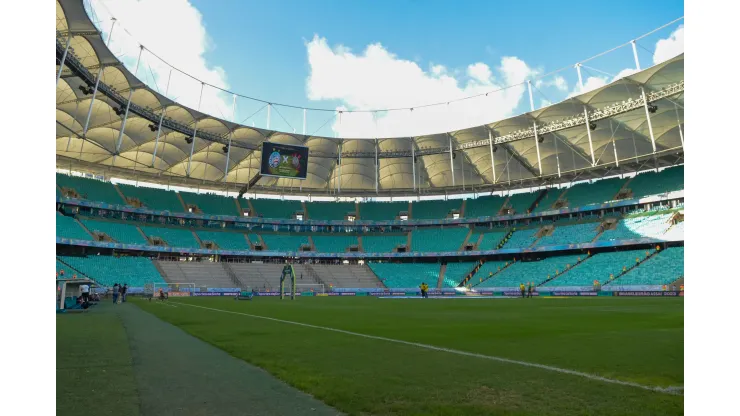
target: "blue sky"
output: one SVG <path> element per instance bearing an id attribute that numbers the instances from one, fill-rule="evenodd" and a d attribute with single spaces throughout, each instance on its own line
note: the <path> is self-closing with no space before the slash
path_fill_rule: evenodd
<path id="1" fill-rule="evenodd" d="M 489 91 L 564 67 L 611 48 L 684 15 L 683 1 L 560 2 L 542 1 L 506 2 L 484 1 L 355 1 L 131 0 L 93 0 L 96 16 L 105 22 L 107 14 L 114 14 L 126 31 L 114 31 L 112 48 L 132 69 L 136 55 L 123 41 L 129 34 L 161 56 L 210 83 L 247 95 L 298 106 L 362 109 L 421 105 Z M 529 110 L 529 101 L 523 87 L 487 101 L 449 111 L 452 124 L 431 122 L 448 116 L 430 112 L 409 123 L 408 115 L 383 118 L 388 135 L 401 134 L 408 124 L 431 124 L 435 130 L 488 121 Z M 583 73 L 588 85 L 601 86 L 623 70 L 635 69 L 631 48 L 627 47 L 588 63 Z M 561 100 L 578 91 L 576 71 L 571 69 L 542 80 L 534 92 L 536 107 Z M 369 128 L 370 119 L 347 119 L 340 125 L 333 114 L 309 113 L 309 134 L 325 120 L 333 119 L 316 134 L 362 136 Z M 662 49 L 673 55 L 683 49 L 681 21 L 638 42 L 642 68 L 653 64 L 657 42 L 681 31 L 679 39 Z M 301 111 L 277 108 L 280 114 L 272 114 L 272 129 L 301 131 Z M 163 89 L 168 75 L 151 57 L 145 57 L 137 76 Z M 198 86 L 183 78 L 174 81 L 174 97 L 193 107 L 197 106 Z M 213 97 L 203 99 L 209 113 L 230 119 L 231 97 L 213 91 Z M 237 105 L 237 121 L 241 121 L 262 106 L 239 99 Z M 179 24 L 155 25 L 141 15 L 161 16 L 167 10 Z M 265 109 L 251 120 L 259 127 L 265 127 Z M 107 22 L 100 26 L 107 32 Z M 374 54 L 367 54 L 370 44 Z"/>

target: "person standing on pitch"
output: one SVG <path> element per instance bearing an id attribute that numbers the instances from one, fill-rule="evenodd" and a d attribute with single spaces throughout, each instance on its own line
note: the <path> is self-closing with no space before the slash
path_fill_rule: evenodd
<path id="1" fill-rule="evenodd" d="M 127 283 L 123 285 L 122 292 L 122 302 L 126 302 L 126 296 L 128 288 Z"/>
<path id="2" fill-rule="evenodd" d="M 529 282 L 528 289 L 527 298 L 531 298 L 532 296 L 533 286 L 533 282 Z"/>
<path id="3" fill-rule="evenodd" d="M 520 287 L 521 297 L 524 298 L 525 298 L 525 285 L 522 283 L 520 283 Z"/>
<path id="4" fill-rule="evenodd" d="M 90 289 L 89 285 L 85 284 L 84 284 L 80 286 L 82 297 L 82 299 L 84 304 L 88 303 L 89 299 L 89 291 Z"/>
<path id="5" fill-rule="evenodd" d="M 117 283 L 115 283 L 113 287 L 112 296 L 114 305 L 115 304 L 116 304 L 118 300 L 119 294 L 119 284 Z"/>

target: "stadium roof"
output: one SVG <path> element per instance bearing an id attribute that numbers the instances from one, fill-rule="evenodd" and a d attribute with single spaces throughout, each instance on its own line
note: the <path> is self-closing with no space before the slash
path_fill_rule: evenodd
<path id="1" fill-rule="evenodd" d="M 535 111 L 476 127 L 432 135 L 379 139 L 342 139 L 295 134 L 240 125 L 187 108 L 149 88 L 126 69 L 106 46 L 101 34 L 86 13 L 82 0 L 61 0 L 57 2 L 57 72 L 70 34 L 70 47 L 56 92 L 57 167 L 121 178 L 172 185 L 235 191 L 246 189 L 261 193 L 295 193 L 319 195 L 425 195 L 509 189 L 588 179 L 683 163 L 684 54 L 604 86 Z M 261 143 L 267 140 L 280 143 L 306 145 L 311 150 L 306 181 L 259 176 Z M 641 87 L 645 92 L 648 103 L 658 107 L 647 122 Z M 119 136 L 130 89 L 134 89 L 123 135 Z M 94 99 L 87 132 L 83 132 L 93 97 L 91 92 L 99 75 L 100 83 Z M 162 112 L 167 112 L 157 141 L 157 128 Z M 186 142 L 197 125 L 194 146 Z M 228 158 L 223 148 L 231 140 Z M 337 163 L 341 143 L 341 164 Z"/>

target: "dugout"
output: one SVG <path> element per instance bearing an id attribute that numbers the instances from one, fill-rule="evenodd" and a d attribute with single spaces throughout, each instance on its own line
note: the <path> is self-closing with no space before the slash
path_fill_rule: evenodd
<path id="1" fill-rule="evenodd" d="M 57 309 L 60 310 L 73 309 L 77 304 L 77 299 L 81 294 L 81 286 L 87 284 L 90 288 L 90 293 L 92 293 L 94 287 L 96 287 L 95 283 L 91 280 L 87 279 L 76 279 L 72 280 L 66 279 L 57 279 Z"/>

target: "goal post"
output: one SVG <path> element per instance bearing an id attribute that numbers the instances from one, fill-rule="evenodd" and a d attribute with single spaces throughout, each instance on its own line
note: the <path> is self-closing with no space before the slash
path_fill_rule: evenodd
<path id="1" fill-rule="evenodd" d="M 173 296 L 190 296 L 190 292 L 191 293 L 195 291 L 195 284 L 190 282 L 178 282 L 174 283 L 154 283 L 152 286 L 154 296 L 158 295 L 160 288 L 166 293 L 168 297 Z"/>
<path id="2" fill-rule="evenodd" d="M 325 292 L 325 288 L 324 284 L 314 283 L 316 284 L 296 284 L 296 291 L 299 292 L 303 292 L 310 291 L 315 293 L 324 294 Z"/>
<path id="3" fill-rule="evenodd" d="M 285 280 L 289 278 L 291 287 L 290 292 L 291 300 L 295 300 L 296 286 L 296 281 L 294 269 L 291 264 L 286 264 L 283 268 L 281 273 L 280 282 L 280 300 L 284 299 L 285 295 Z"/>

